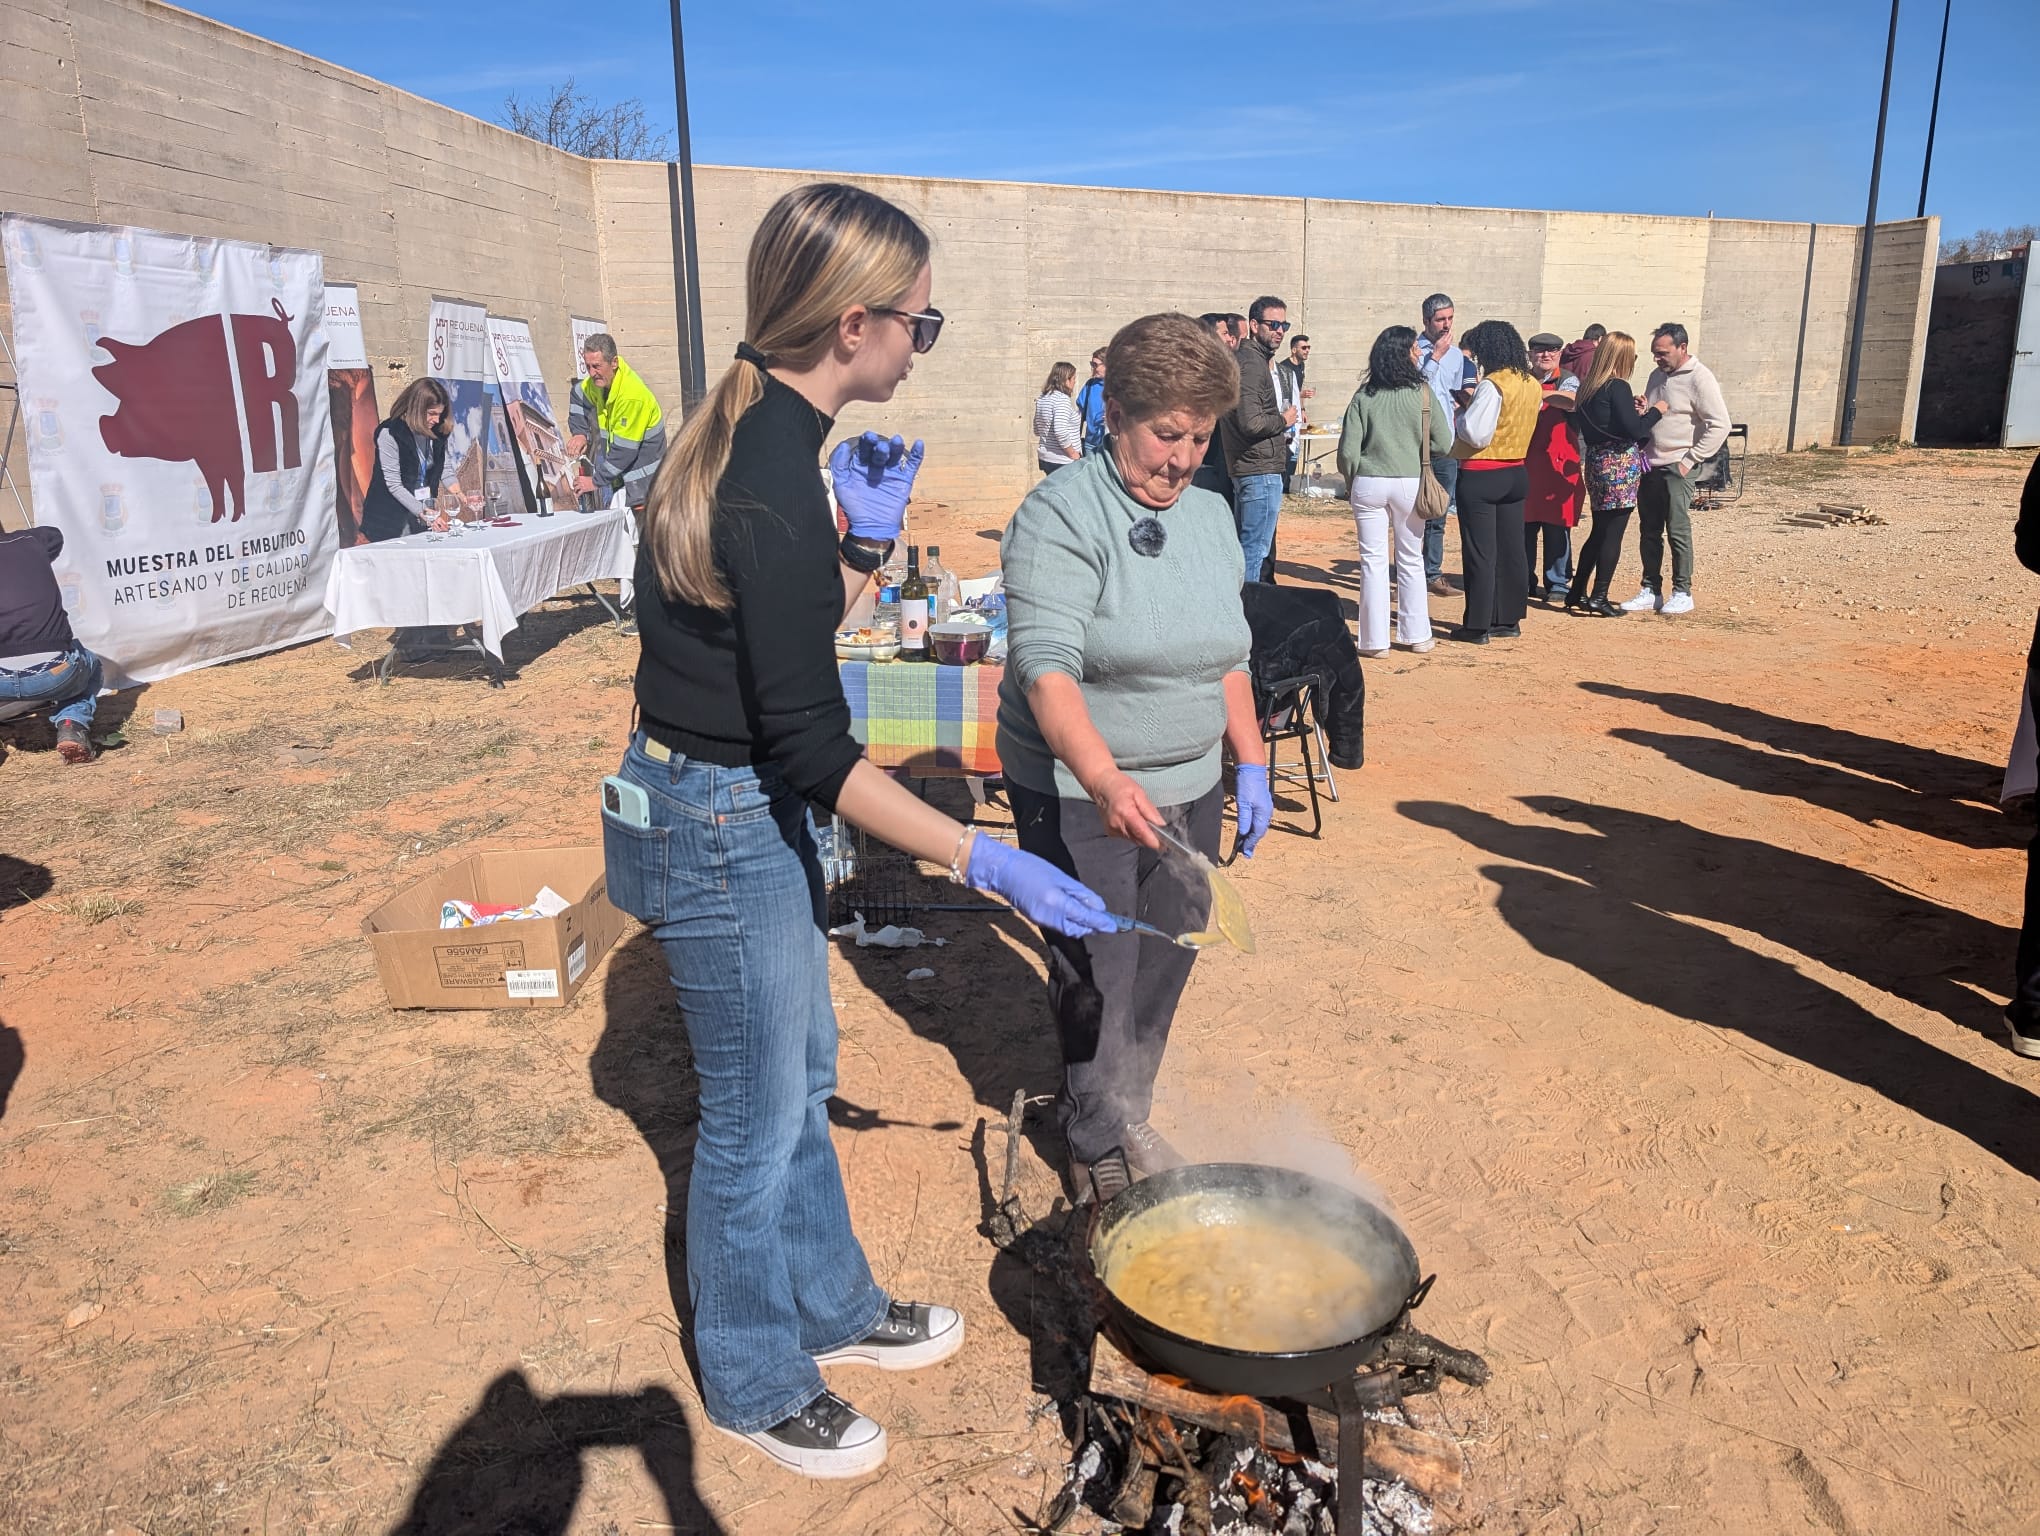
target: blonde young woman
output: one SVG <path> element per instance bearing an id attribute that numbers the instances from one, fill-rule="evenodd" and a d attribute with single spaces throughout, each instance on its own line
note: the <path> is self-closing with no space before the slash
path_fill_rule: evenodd
<path id="1" fill-rule="evenodd" d="M 1062 361 L 1054 364 L 1035 403 L 1034 422 L 1038 467 L 1046 475 L 1082 457 L 1083 422 L 1074 400 L 1076 370 L 1073 363 Z"/>
<path id="2" fill-rule="evenodd" d="M 805 1476 L 850 1478 L 876 1469 L 887 1455 L 884 1429 L 823 1386 L 820 1365 L 859 1364 L 903 1371 L 946 1359 L 962 1344 L 963 1320 L 948 1307 L 892 1300 L 876 1284 L 853 1230 L 827 1119 L 838 1043 L 828 984 L 823 885 L 808 804 L 823 806 L 1058 932 L 1079 935 L 1114 927 L 1095 894 L 1038 859 L 960 826 L 869 765 L 853 738 L 833 654 L 833 633 L 898 535 L 923 447 L 871 434 L 839 444 L 828 460 L 849 530 L 840 540 L 819 469 L 826 433 L 849 402 L 886 402 L 939 335 L 925 232 L 899 208 L 856 187 L 817 183 L 788 193 L 767 212 L 748 253 L 745 337 L 731 366 L 683 427 L 647 501 L 636 574 L 642 650 L 635 685 L 641 723 L 603 800 L 609 896 L 649 925 L 667 956 L 700 1083 L 699 1128 L 687 1210 L 687 1280 L 704 1402 L 710 1422 Z"/>

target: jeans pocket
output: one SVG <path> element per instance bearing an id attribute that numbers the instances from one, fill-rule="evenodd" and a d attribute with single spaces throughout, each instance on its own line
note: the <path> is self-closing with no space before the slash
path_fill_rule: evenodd
<path id="1" fill-rule="evenodd" d="M 602 818 L 608 896 L 614 906 L 650 925 L 666 921 L 670 830 L 664 827 L 641 828 L 622 822 L 605 808 Z"/>

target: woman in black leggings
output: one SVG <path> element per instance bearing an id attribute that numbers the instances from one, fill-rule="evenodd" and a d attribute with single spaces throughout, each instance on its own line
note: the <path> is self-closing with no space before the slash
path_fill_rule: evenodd
<path id="1" fill-rule="evenodd" d="M 1592 531 L 1582 551 L 1565 604 L 1566 612 L 1620 618 L 1624 611 L 1610 602 L 1609 593 L 1646 464 L 1642 448 L 1662 414 L 1662 405 L 1639 413 L 1629 378 L 1636 361 L 1636 343 L 1630 335 L 1617 331 L 1603 338 L 1577 397 L 1575 422 L 1581 436 L 1586 485 L 1592 510 Z"/>
<path id="2" fill-rule="evenodd" d="M 1471 328 L 1459 345 L 1480 369 L 1481 377 L 1468 404 L 1458 414 L 1454 455 L 1462 460 L 1456 493 L 1466 584 L 1465 620 L 1453 639 L 1484 645 L 1491 636 L 1516 637 L 1527 608 L 1528 565 L 1523 542 L 1524 508 L 1528 487 L 1525 460 L 1543 403 L 1543 389 L 1529 371 L 1525 342 L 1514 327 L 1503 321 L 1485 321 Z"/>

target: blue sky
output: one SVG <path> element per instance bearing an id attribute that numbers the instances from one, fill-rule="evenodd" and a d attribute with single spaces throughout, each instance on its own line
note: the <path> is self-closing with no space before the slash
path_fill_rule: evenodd
<path id="1" fill-rule="evenodd" d="M 1863 217 L 1888 10 L 1884 0 L 1297 0 L 1266 7 L 1193 0 L 693 0 L 684 6 L 695 157 L 705 163 L 1422 202 L 1854 222 Z M 552 0 L 368 0 L 342 9 L 318 0 L 199 0 L 192 8 L 492 121 L 508 91 L 530 94 L 569 74 L 600 99 L 639 97 L 659 125 L 673 122 L 667 7 L 656 0 L 609 0 L 593 8 Z M 2040 219 L 2040 122 L 2030 91 L 2040 52 L 2040 0 L 1955 0 L 1929 204 L 1949 234 Z M 1902 12 L 1879 216 L 1914 214 L 1941 17 L 1941 0 L 1907 0 Z"/>

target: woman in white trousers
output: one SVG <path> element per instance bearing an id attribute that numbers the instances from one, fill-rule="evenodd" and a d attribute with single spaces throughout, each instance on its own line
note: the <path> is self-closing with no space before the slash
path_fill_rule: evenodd
<path id="1" fill-rule="evenodd" d="M 1360 547 L 1359 650 L 1363 657 L 1379 657 L 1390 649 L 1390 572 L 1393 568 L 1397 592 L 1395 641 L 1418 653 L 1433 649 L 1422 550 L 1425 522 L 1414 509 L 1422 468 L 1431 455 L 1450 451 L 1453 433 L 1451 414 L 1437 402 L 1418 368 L 1416 332 L 1407 326 L 1390 326 L 1373 343 L 1367 375 L 1346 409 L 1338 453 L 1339 472 L 1347 479 Z"/>

